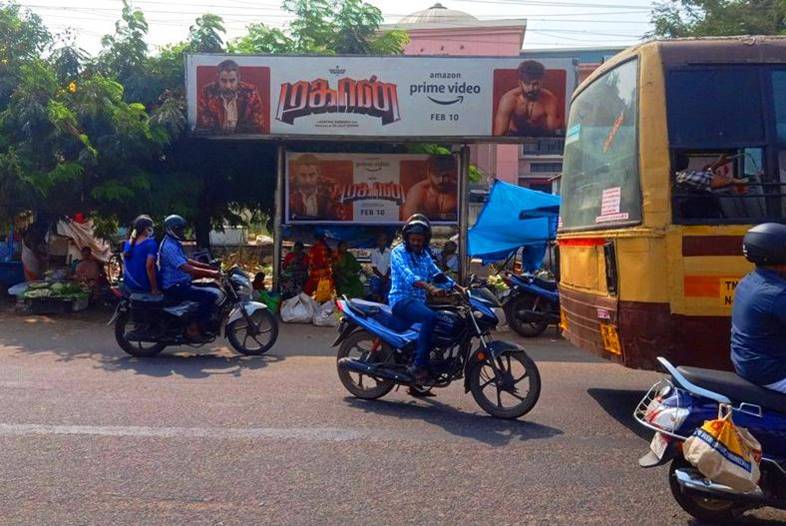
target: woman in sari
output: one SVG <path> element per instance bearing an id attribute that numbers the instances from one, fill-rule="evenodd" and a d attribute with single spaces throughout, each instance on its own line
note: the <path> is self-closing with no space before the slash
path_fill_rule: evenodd
<path id="1" fill-rule="evenodd" d="M 362 268 L 353 255 L 348 250 L 348 244 L 343 240 L 338 246 L 335 262 L 333 265 L 333 276 L 335 281 L 337 296 L 345 295 L 349 298 L 363 297 L 363 286 L 359 277 Z"/>

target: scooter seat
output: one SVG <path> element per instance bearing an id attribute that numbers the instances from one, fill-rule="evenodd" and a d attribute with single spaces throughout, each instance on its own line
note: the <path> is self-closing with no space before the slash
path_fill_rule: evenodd
<path id="1" fill-rule="evenodd" d="M 145 293 L 131 293 L 129 297 L 132 302 L 147 303 L 160 304 L 164 302 L 164 296 L 159 294 L 160 295 L 156 295 Z"/>
<path id="2" fill-rule="evenodd" d="M 731 372 L 691 367 L 678 367 L 678 371 L 684 375 L 686 379 L 698 386 L 725 396 L 736 403 L 750 403 L 786 415 L 786 395 L 775 391 L 758 386 Z"/>

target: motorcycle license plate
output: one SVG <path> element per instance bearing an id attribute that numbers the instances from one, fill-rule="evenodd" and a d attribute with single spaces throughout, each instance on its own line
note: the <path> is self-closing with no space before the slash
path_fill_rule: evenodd
<path id="1" fill-rule="evenodd" d="M 660 433 L 656 433 L 653 438 L 650 444 L 650 449 L 657 457 L 660 461 L 662 459 L 665 453 L 668 446 L 668 442 L 665 436 Z"/>

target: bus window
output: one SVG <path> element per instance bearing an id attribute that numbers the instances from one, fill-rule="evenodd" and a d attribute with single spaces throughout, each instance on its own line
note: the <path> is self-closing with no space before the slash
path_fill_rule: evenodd
<path id="1" fill-rule="evenodd" d="M 668 76 L 667 99 L 669 138 L 672 148 L 731 148 L 757 145 L 764 142 L 764 125 L 760 73 L 756 68 L 723 67 L 713 68 L 695 68 L 672 71 Z"/>
<path id="2" fill-rule="evenodd" d="M 570 111 L 570 128 L 566 134 L 563 172 L 571 175 L 562 182 L 562 230 L 598 229 L 613 226 L 638 224 L 641 220 L 641 195 L 638 168 L 638 60 L 631 60 L 607 72 L 578 94 L 572 103 Z"/>

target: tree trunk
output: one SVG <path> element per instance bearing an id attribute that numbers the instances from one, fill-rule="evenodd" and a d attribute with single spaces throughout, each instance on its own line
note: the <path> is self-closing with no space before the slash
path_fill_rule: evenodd
<path id="1" fill-rule="evenodd" d="M 203 209 L 202 209 L 195 219 L 195 231 L 197 247 L 200 249 L 210 249 L 210 242 L 209 235 L 212 227 L 209 213 Z"/>

